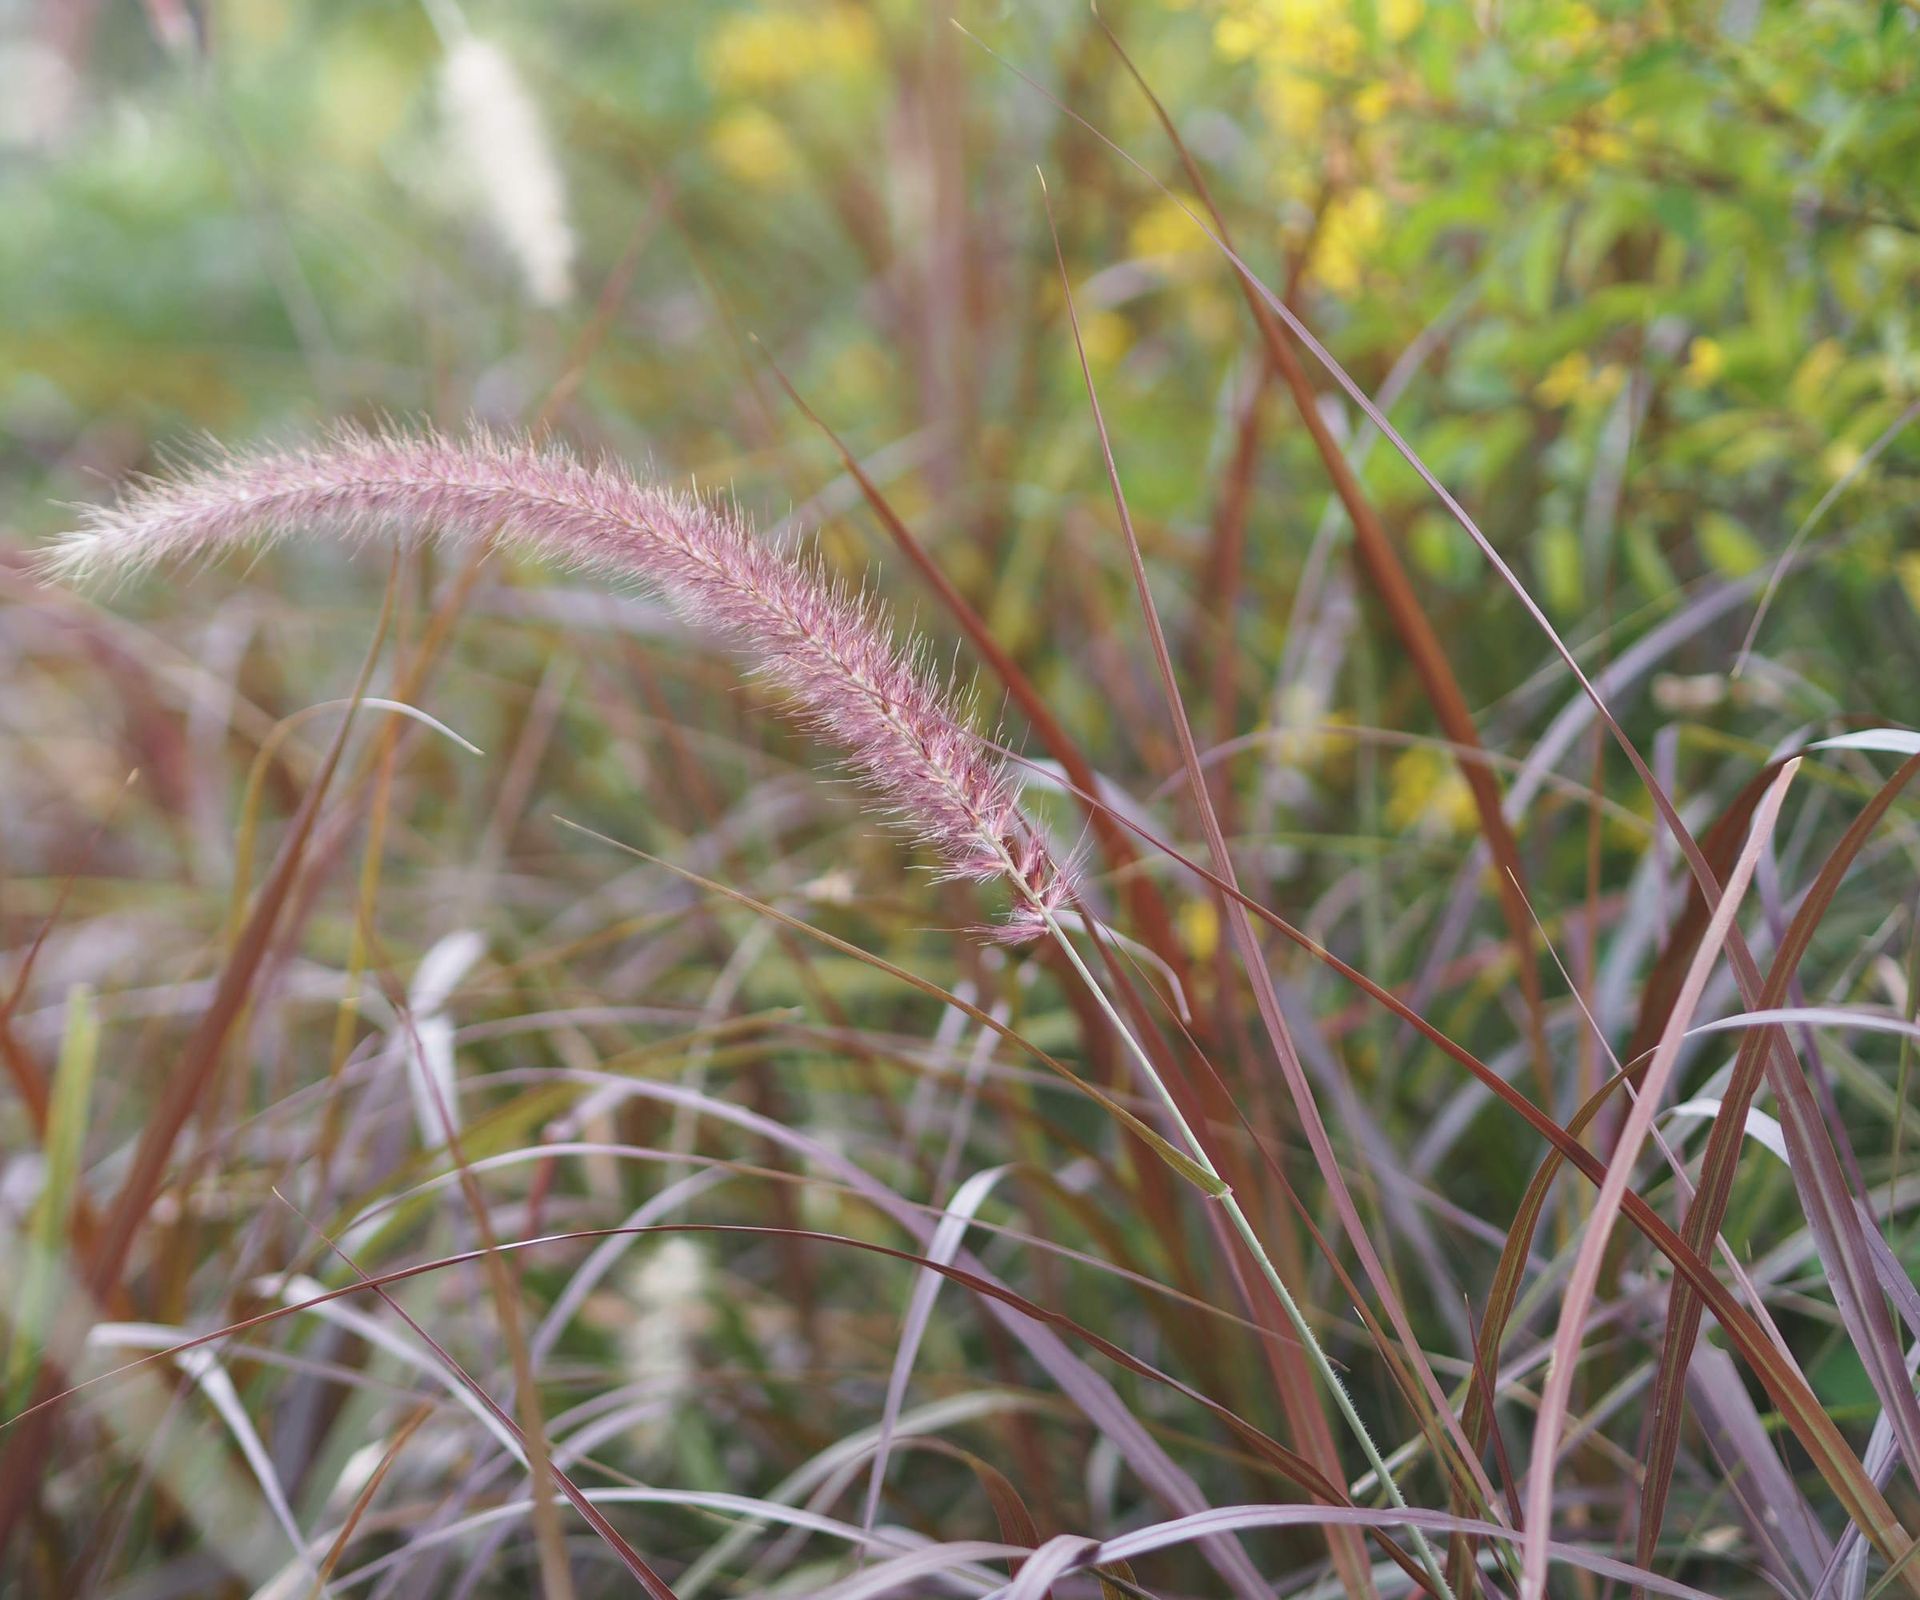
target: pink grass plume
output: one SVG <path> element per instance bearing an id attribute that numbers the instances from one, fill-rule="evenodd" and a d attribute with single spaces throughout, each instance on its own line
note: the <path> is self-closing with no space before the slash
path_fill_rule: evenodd
<path id="1" fill-rule="evenodd" d="M 50 575 L 81 582 L 295 534 L 324 534 L 347 542 L 428 537 L 467 545 L 497 537 L 571 569 L 645 582 L 690 620 L 726 636 L 791 696 L 811 726 L 845 750 L 861 778 L 940 858 L 951 877 L 1008 883 L 1014 902 L 1000 936 L 1017 940 L 1037 935 L 1072 896 L 1072 866 L 1057 860 L 1020 807 L 1018 785 L 914 647 L 901 647 L 875 607 L 829 576 L 818 559 L 757 539 L 739 512 L 701 497 L 641 482 L 619 464 L 584 462 L 563 449 L 474 431 L 461 438 L 341 427 L 314 444 L 260 453 L 228 454 L 135 487 L 115 505 L 88 508 L 82 526 L 47 549 L 42 566 Z"/>

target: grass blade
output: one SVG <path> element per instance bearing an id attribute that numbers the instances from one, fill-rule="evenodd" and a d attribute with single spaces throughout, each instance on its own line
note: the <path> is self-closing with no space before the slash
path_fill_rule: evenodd
<path id="1" fill-rule="evenodd" d="M 1447 739 L 1456 747 L 1459 769 L 1470 790 L 1482 835 L 1495 860 L 1501 908 L 1514 949 L 1528 1017 L 1529 1039 L 1543 1090 L 1548 1079 L 1544 1008 L 1526 899 L 1526 874 L 1516 838 L 1504 811 L 1499 781 L 1481 755 L 1479 734 L 1460 684 L 1387 532 L 1329 427 L 1309 378 L 1285 333 L 1248 273 L 1237 276 L 1271 366 L 1280 373 L 1352 527 L 1360 563 L 1412 665 Z M 1175 122 L 1104 19 L 1100 27 L 1167 134 L 1221 245 L 1231 250 L 1231 234 L 1202 171 Z"/>
<path id="2" fill-rule="evenodd" d="M 1703 1307 L 1688 1284 L 1677 1278 L 1670 1294 L 1661 1353 L 1650 1398 L 1650 1420 L 1637 1549 L 1643 1566 L 1659 1537 L 1678 1450 L 1685 1371 L 1697 1341 Z M 1703 1155 L 1696 1192 L 1683 1221 L 1682 1234 L 1687 1246 L 1703 1256 L 1719 1229 L 1730 1200 L 1747 1115 L 1761 1082 L 1767 1034 L 1755 1030 L 1743 1038 Z M 1895 800 L 1920 773 L 1920 755 L 1906 761 L 1860 812 L 1829 855 L 1784 935 L 1758 999 L 1760 1006 L 1776 1006 L 1786 997 L 1795 972 L 1849 870 Z"/>
<path id="3" fill-rule="evenodd" d="M 93 994 L 87 986 L 78 983 L 69 990 L 66 1024 L 51 1086 L 43 1144 L 43 1174 L 23 1242 L 25 1256 L 7 1361 L 6 1382 L 10 1411 L 17 1410 L 37 1375 L 54 1293 L 53 1265 L 61 1258 L 74 1209 L 88 1123 L 92 1086 L 99 1054 L 100 1024 Z"/>
<path id="4" fill-rule="evenodd" d="M 1786 791 L 1800 763 L 1786 762 L 1759 803 L 1750 834 L 1683 981 L 1672 1016 L 1639 1086 L 1639 1093 L 1615 1147 L 1566 1286 L 1534 1436 L 1522 1547 L 1522 1600 L 1544 1600 L 1555 1485 L 1555 1467 L 1589 1308 L 1598 1283 L 1612 1227 L 1678 1058 L 1685 1031 L 1727 937 L 1747 885 L 1772 834 Z"/>

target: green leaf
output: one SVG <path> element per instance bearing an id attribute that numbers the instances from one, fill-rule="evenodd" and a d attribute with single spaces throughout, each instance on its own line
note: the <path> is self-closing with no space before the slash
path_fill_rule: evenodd
<path id="1" fill-rule="evenodd" d="M 7 1387 L 16 1407 L 32 1383 L 44 1345 L 47 1319 L 52 1313 L 56 1267 L 65 1257 L 67 1227 L 77 1186 L 89 1116 L 91 1087 L 97 1062 L 100 1028 L 93 993 L 86 984 L 75 984 L 69 992 L 65 1030 L 52 1088 L 44 1147 L 44 1179 L 28 1221 L 26 1259 L 13 1309 L 14 1336 L 8 1354 Z"/>
<path id="2" fill-rule="evenodd" d="M 1701 553 L 1712 568 L 1724 576 L 1738 578 L 1757 570 L 1766 559 L 1764 550 L 1742 524 L 1722 512 L 1710 511 L 1702 515 L 1697 525 L 1696 536 Z"/>

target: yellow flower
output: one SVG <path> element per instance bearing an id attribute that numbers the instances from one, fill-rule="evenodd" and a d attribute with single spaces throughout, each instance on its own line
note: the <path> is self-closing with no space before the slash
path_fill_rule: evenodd
<path id="1" fill-rule="evenodd" d="M 1263 75 L 1261 97 L 1269 118 L 1290 141 L 1301 144 L 1311 141 L 1319 131 L 1326 113 L 1327 93 L 1323 85 L 1314 78 L 1288 70 L 1275 70 Z"/>
<path id="2" fill-rule="evenodd" d="M 1303 684 L 1289 684 L 1277 700 L 1275 721 L 1270 731 L 1272 760 L 1279 765 L 1305 771 L 1319 770 L 1345 759 L 1352 750 L 1351 737 L 1342 730 L 1352 727 L 1352 715 L 1346 711 L 1327 708 L 1320 692 Z"/>
<path id="3" fill-rule="evenodd" d="M 1609 362 L 1596 369 L 1584 351 L 1576 350 L 1563 357 L 1552 366 L 1534 389 L 1535 398 L 1552 409 L 1578 403 L 1603 403 L 1617 394 L 1626 381 L 1626 370 L 1621 364 Z"/>
<path id="4" fill-rule="evenodd" d="M 1853 471 L 1860 461 L 1863 453 L 1858 446 L 1844 440 L 1835 440 L 1823 453 L 1821 458 L 1823 467 L 1829 476 L 1837 481 Z"/>
<path id="5" fill-rule="evenodd" d="M 1163 198 L 1133 222 L 1129 230 L 1129 247 L 1134 256 L 1150 258 L 1164 258 L 1197 252 L 1209 247 L 1207 239 L 1187 213 L 1172 198 Z"/>
<path id="6" fill-rule="evenodd" d="M 1182 905 L 1177 914 L 1177 921 L 1183 940 L 1195 959 L 1203 962 L 1211 958 L 1218 948 L 1219 938 L 1219 917 L 1211 900 L 1189 900 Z"/>
<path id="7" fill-rule="evenodd" d="M 832 8 L 824 20 L 816 25 L 816 44 L 821 65 L 826 70 L 845 75 L 851 75 L 874 64 L 879 59 L 879 39 L 870 14 L 863 7 L 853 4 L 841 4 Z"/>
<path id="8" fill-rule="evenodd" d="M 1434 838 L 1462 834 L 1476 826 L 1477 814 L 1471 791 L 1454 758 L 1446 751 L 1423 746 L 1406 750 L 1396 757 L 1389 770 L 1385 822 L 1397 833 Z"/>
<path id="9" fill-rule="evenodd" d="M 1619 165 L 1630 155 L 1630 146 L 1620 133 L 1607 128 L 1573 126 L 1555 128 L 1552 133 L 1555 150 L 1552 166 L 1555 175 L 1566 180 L 1578 179 L 1597 165 Z"/>
<path id="10" fill-rule="evenodd" d="M 1689 346 L 1687 363 L 1682 377 L 1690 387 L 1705 388 L 1715 382 L 1725 369 L 1724 352 L 1719 342 L 1708 336 L 1694 338 Z"/>
<path id="11" fill-rule="evenodd" d="M 1603 30 L 1601 19 L 1589 5 L 1577 3 L 1567 7 L 1557 31 L 1558 37 L 1570 50 L 1593 41 Z"/>
<path id="12" fill-rule="evenodd" d="M 1378 191 L 1362 188 L 1343 192 L 1330 202 L 1321 221 L 1314 249 L 1313 270 L 1317 281 L 1331 293 L 1347 297 L 1359 290 L 1367 254 L 1383 233 L 1385 208 Z"/>
<path id="13" fill-rule="evenodd" d="M 1534 397 L 1550 409 L 1568 405 L 1588 392 L 1593 382 L 1593 367 L 1585 351 L 1575 349 L 1555 362 L 1534 389 Z"/>
<path id="14" fill-rule="evenodd" d="M 873 63 L 878 57 L 878 38 L 870 15 L 856 4 L 836 4 L 821 10 L 782 6 L 733 14 L 716 28 L 707 45 L 703 64 L 708 82 L 721 93 L 746 94 L 768 91 L 823 77 L 848 77 Z"/>
<path id="15" fill-rule="evenodd" d="M 1378 9 L 1379 25 L 1389 42 L 1400 43 L 1413 32 L 1424 15 L 1424 0 L 1381 0 Z"/>
<path id="16" fill-rule="evenodd" d="M 1229 14 L 1221 17 L 1215 25 L 1214 36 L 1215 49 L 1222 58 L 1229 61 L 1243 61 L 1253 56 L 1259 48 L 1266 33 L 1255 18 L 1244 14 Z"/>
<path id="17" fill-rule="evenodd" d="M 1394 92 L 1392 85 L 1384 81 L 1376 81 L 1359 90 L 1353 97 L 1351 104 L 1354 117 L 1361 123 L 1371 125 L 1382 121 L 1393 104 Z"/>
<path id="18" fill-rule="evenodd" d="M 1631 154 L 1631 147 L 1620 129 L 1628 120 L 1629 101 L 1624 94 L 1616 90 L 1603 97 L 1570 123 L 1550 130 L 1554 151 L 1552 166 L 1555 173 L 1565 179 L 1579 178 L 1596 165 L 1621 165 Z"/>
<path id="19" fill-rule="evenodd" d="M 799 165 L 798 153 L 783 125 L 759 107 L 743 107 L 727 113 L 716 121 L 709 136 L 709 148 L 714 159 L 733 177 L 748 184 L 769 185 L 790 175 Z"/>
<path id="20" fill-rule="evenodd" d="M 1369 35 L 1355 22 L 1351 0 L 1215 0 L 1218 12 L 1213 34 L 1216 54 L 1231 62 L 1254 62 L 1259 72 L 1259 94 L 1270 122 L 1289 139 L 1304 143 L 1317 137 L 1325 119 L 1330 86 L 1359 74 L 1366 63 Z M 1376 0 L 1374 15 L 1378 38 L 1390 46 L 1400 44 L 1417 28 L 1424 14 L 1425 0 Z M 1363 122 L 1378 122 L 1390 105 L 1390 89 L 1380 85 L 1354 96 L 1355 115 Z"/>
<path id="21" fill-rule="evenodd" d="M 1083 317 L 1081 323 L 1081 336 L 1089 364 L 1096 368 L 1111 367 L 1123 358 L 1132 345 L 1134 336 L 1131 325 L 1123 314 L 1110 310 L 1102 310 Z"/>

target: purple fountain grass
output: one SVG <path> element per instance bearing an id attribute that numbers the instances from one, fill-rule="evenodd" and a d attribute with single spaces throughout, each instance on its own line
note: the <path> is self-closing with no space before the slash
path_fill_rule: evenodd
<path id="1" fill-rule="evenodd" d="M 950 877 L 1010 883 L 1015 902 L 1000 935 L 1019 940 L 1038 935 L 1073 894 L 1072 866 L 1057 859 L 1019 806 L 1019 786 L 928 668 L 922 651 L 898 644 L 876 608 L 829 576 L 820 561 L 756 538 L 739 512 L 695 495 L 643 483 L 615 463 L 586 464 L 563 449 L 474 432 L 462 439 L 340 428 L 316 444 L 269 452 L 225 455 L 134 488 L 117 505 L 88 508 L 83 525 L 47 551 L 45 570 L 70 581 L 105 577 L 176 557 L 210 554 L 294 532 L 324 532 L 351 542 L 383 536 L 472 542 L 499 537 L 571 568 L 642 579 L 690 619 L 728 636 L 796 700 L 811 725 L 846 749 L 859 776 L 941 857 Z"/>

